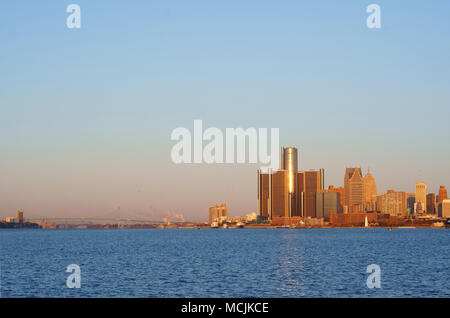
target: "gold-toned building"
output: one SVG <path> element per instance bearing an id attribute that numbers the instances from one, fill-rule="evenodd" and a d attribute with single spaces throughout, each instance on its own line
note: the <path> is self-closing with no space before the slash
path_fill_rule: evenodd
<path id="1" fill-rule="evenodd" d="M 290 217 L 299 215 L 298 210 L 297 195 L 298 191 L 297 184 L 298 158 L 298 152 L 297 148 L 293 147 L 283 147 L 281 153 L 281 170 L 287 171 L 288 175 L 288 211 L 287 216 Z"/>
<path id="2" fill-rule="evenodd" d="M 281 153 L 282 158 L 281 159 L 281 170 L 285 170 L 288 171 L 288 175 L 289 179 L 288 181 L 289 187 L 289 193 L 293 194 L 294 192 L 295 194 L 296 179 L 296 175 L 298 167 L 298 155 L 297 148 L 291 147 L 283 147 Z"/>
<path id="3" fill-rule="evenodd" d="M 324 169 L 318 170 L 311 170 L 298 173 L 298 177 L 299 183 L 298 182 L 299 195 L 298 204 L 301 216 L 308 217 L 316 218 L 316 194 L 324 191 Z"/>
<path id="4" fill-rule="evenodd" d="M 228 217 L 228 207 L 223 203 L 216 205 L 209 208 L 209 224 L 213 223 L 216 219 L 223 217 Z"/>
<path id="5" fill-rule="evenodd" d="M 270 195 L 270 186 L 269 188 L 270 182 L 271 174 L 267 173 L 263 173 L 258 169 L 258 203 L 257 212 L 261 217 L 269 219 L 271 214 L 270 208 L 271 204 Z"/>
<path id="6" fill-rule="evenodd" d="M 440 204 L 443 200 L 449 199 L 448 198 L 447 190 L 445 186 L 441 185 L 439 189 L 439 197 L 438 199 Z"/>
<path id="7" fill-rule="evenodd" d="M 271 219 L 274 217 L 289 217 L 291 209 L 289 204 L 290 200 L 289 185 L 289 172 L 286 170 L 269 171 L 268 173 L 263 173 L 258 169 L 258 208 L 257 206 L 258 215 L 264 218 Z"/>
<path id="8" fill-rule="evenodd" d="M 374 177 L 373 176 L 369 171 L 364 177 L 363 182 L 364 180 L 364 197 L 363 202 L 366 203 L 372 203 L 376 202 L 377 198 L 377 189 Z"/>
<path id="9" fill-rule="evenodd" d="M 449 199 L 445 199 L 440 203 L 439 204 L 439 217 L 448 218 L 450 218 L 450 201 Z"/>
<path id="10" fill-rule="evenodd" d="M 285 170 L 280 170 L 273 173 L 270 178 L 271 178 L 271 218 L 276 217 L 290 217 L 290 212 L 289 205 L 290 201 L 289 182 L 289 171 Z"/>
<path id="11" fill-rule="evenodd" d="M 425 183 L 421 182 L 415 185 L 415 195 L 416 213 L 422 213 L 426 211 L 426 204 L 427 200 L 426 199 L 427 191 L 427 187 Z"/>
<path id="12" fill-rule="evenodd" d="M 281 154 L 281 169 L 276 171 L 269 171 L 265 173 L 258 169 L 258 215 L 266 219 L 281 218 L 304 217 L 306 216 L 316 217 L 316 193 L 324 189 L 324 170 L 314 170 L 303 172 L 298 172 L 298 153 L 296 148 L 292 147 L 283 147 Z"/>
<path id="13" fill-rule="evenodd" d="M 407 205 L 407 194 L 404 192 L 399 192 L 392 190 L 388 190 L 385 194 L 378 196 L 377 201 L 378 210 L 384 214 L 388 214 L 392 216 L 402 216 L 406 215 Z"/>
<path id="14" fill-rule="evenodd" d="M 346 168 L 344 180 L 345 198 L 345 205 L 347 206 L 350 213 L 355 212 L 357 206 L 364 202 L 364 179 L 362 173 L 361 168 Z"/>

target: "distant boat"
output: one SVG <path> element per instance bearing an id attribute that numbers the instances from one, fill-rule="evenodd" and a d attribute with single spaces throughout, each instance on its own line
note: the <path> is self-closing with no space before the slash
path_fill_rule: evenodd
<path id="1" fill-rule="evenodd" d="M 244 226 L 244 224 L 240 222 L 239 221 L 236 225 L 237 228 L 243 228 Z"/>
<path id="2" fill-rule="evenodd" d="M 366 228 L 369 227 L 367 215 L 365 218 L 365 226 Z"/>

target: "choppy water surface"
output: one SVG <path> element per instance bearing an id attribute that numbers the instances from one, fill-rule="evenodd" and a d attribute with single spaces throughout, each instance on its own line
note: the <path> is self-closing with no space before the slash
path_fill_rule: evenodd
<path id="1" fill-rule="evenodd" d="M 130 230 L 0 230 L 1 260 L 0 258 L 1 297 L 450 297 L 450 231 L 441 229 L 345 229 L 232 229 L 223 230 L 168 229 Z M 378 264 L 381 268 L 381 289 L 369 289 L 366 285 L 366 267 L 371 264 Z M 66 288 L 66 269 L 69 264 L 78 264 L 81 269 L 81 289 Z"/>

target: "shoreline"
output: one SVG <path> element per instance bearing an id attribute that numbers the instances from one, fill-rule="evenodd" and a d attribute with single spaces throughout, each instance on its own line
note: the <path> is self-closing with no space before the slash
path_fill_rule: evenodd
<path id="1" fill-rule="evenodd" d="M 65 228 L 59 227 L 54 228 L 18 227 L 4 228 L 0 228 L 0 230 L 97 230 L 101 229 L 106 230 L 147 230 L 152 229 L 156 230 L 173 229 L 194 229 L 203 230 L 207 229 L 216 230 L 232 230 L 237 229 L 241 230 L 250 229 L 300 229 L 298 230 L 305 229 L 383 229 L 387 230 L 400 229 L 450 229 L 450 226 L 443 226 L 439 227 L 431 226 L 394 226 L 390 227 L 386 226 L 373 227 L 355 226 L 309 226 L 295 227 L 273 226 L 267 225 L 269 226 L 248 226 L 242 227 L 214 228 L 202 226 L 201 227 L 189 226 L 185 227 L 181 226 L 171 226 L 163 227 L 159 226 L 137 227 L 113 227 L 91 226 L 77 226 Z"/>

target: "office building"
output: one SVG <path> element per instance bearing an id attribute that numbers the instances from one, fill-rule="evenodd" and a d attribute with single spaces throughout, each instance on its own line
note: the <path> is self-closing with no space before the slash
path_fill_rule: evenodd
<path id="1" fill-rule="evenodd" d="M 217 219 L 222 218 L 227 218 L 228 216 L 228 209 L 226 205 L 227 204 L 222 203 L 211 207 L 209 209 L 209 225 Z"/>
<path id="2" fill-rule="evenodd" d="M 281 153 L 281 169 L 276 171 L 269 171 L 265 173 L 258 169 L 258 193 L 257 197 L 258 201 L 257 211 L 259 216 L 263 219 L 302 217 L 316 217 L 316 193 L 323 191 L 324 185 L 324 169 L 298 172 L 298 152 L 296 148 L 292 147 L 283 147 Z"/>
<path id="3" fill-rule="evenodd" d="M 344 206 L 345 204 L 345 191 L 344 187 L 336 187 L 336 188 L 332 185 L 331 184 L 328 188 L 328 192 L 336 192 L 340 194 L 340 202 L 341 206 Z"/>
<path id="4" fill-rule="evenodd" d="M 274 172 L 271 176 L 271 217 L 290 217 L 290 210 L 289 206 L 291 193 L 290 195 L 289 190 L 289 171 L 285 170 L 281 170 Z"/>
<path id="5" fill-rule="evenodd" d="M 439 202 L 439 207 L 438 216 L 441 217 L 446 218 L 450 218 L 450 200 L 448 199 L 444 199 L 440 204 Z"/>
<path id="6" fill-rule="evenodd" d="M 415 212 L 418 213 L 424 213 L 426 210 L 426 200 L 427 188 L 425 183 L 421 182 L 415 185 L 415 205 L 416 203 Z"/>
<path id="7" fill-rule="evenodd" d="M 377 200 L 376 200 L 372 202 L 364 202 L 358 205 L 354 206 L 354 212 L 364 213 L 367 212 L 374 212 L 378 211 L 378 207 Z"/>
<path id="8" fill-rule="evenodd" d="M 377 196 L 377 189 L 374 177 L 373 176 L 369 171 L 364 177 L 363 181 L 364 185 L 364 195 L 363 202 L 366 203 L 372 203 L 376 202 Z"/>
<path id="9" fill-rule="evenodd" d="M 408 215 L 410 214 L 414 214 L 415 210 L 415 193 L 407 193 L 407 207 Z"/>
<path id="10" fill-rule="evenodd" d="M 316 194 L 316 218 L 324 218 L 327 222 L 330 217 L 330 212 L 342 214 L 343 212 L 343 208 L 341 204 L 340 196 L 340 192 L 320 192 Z"/>
<path id="11" fill-rule="evenodd" d="M 300 214 L 300 216 L 307 217 L 316 218 L 316 194 L 320 192 L 324 191 L 324 169 L 319 170 L 311 170 L 307 171 L 299 172 L 297 177 L 298 183 L 299 198 L 298 203 Z"/>
<path id="12" fill-rule="evenodd" d="M 439 193 L 438 198 L 440 204 L 443 200 L 444 200 L 448 199 L 447 190 L 445 186 L 441 185 L 439 189 Z"/>
<path id="13" fill-rule="evenodd" d="M 257 211 L 258 215 L 263 219 L 271 219 L 271 213 L 270 209 L 271 205 L 270 191 L 271 187 L 269 186 L 270 184 L 271 173 L 262 173 L 261 170 L 258 170 L 258 189 L 257 204 L 258 202 Z"/>
<path id="14" fill-rule="evenodd" d="M 285 170 L 288 171 L 288 175 L 289 193 L 291 194 L 295 193 L 296 180 L 296 176 L 298 167 L 298 153 L 296 148 L 292 147 L 283 147 L 281 153 L 282 158 L 281 159 L 281 170 Z"/>
<path id="15" fill-rule="evenodd" d="M 288 177 L 287 183 L 288 185 L 288 211 L 287 216 L 290 217 L 299 215 L 298 211 L 297 186 L 298 157 L 298 153 L 297 148 L 293 147 L 283 147 L 281 153 L 281 170 L 287 171 Z"/>
<path id="16" fill-rule="evenodd" d="M 289 204 L 292 194 L 289 193 L 289 171 L 285 170 L 271 171 L 264 173 L 260 170 L 258 170 L 258 199 L 257 214 L 263 219 L 267 219 L 271 220 L 275 217 L 289 217 L 292 211 Z"/>
<path id="17" fill-rule="evenodd" d="M 388 190 L 385 194 L 378 196 L 377 200 L 378 210 L 384 214 L 388 214 L 392 216 L 402 216 L 406 215 L 407 211 L 407 194 L 404 192 L 399 192 L 392 190 Z"/>
<path id="18" fill-rule="evenodd" d="M 437 213 L 436 202 L 436 194 L 432 193 L 428 193 L 426 197 L 426 212 L 429 214 L 435 214 Z"/>
<path id="19" fill-rule="evenodd" d="M 360 205 L 364 200 L 364 179 L 362 173 L 361 168 L 346 168 L 345 176 L 344 180 L 345 200 L 345 205 L 347 206 L 350 213 L 354 212 L 356 210 L 356 206 Z"/>

